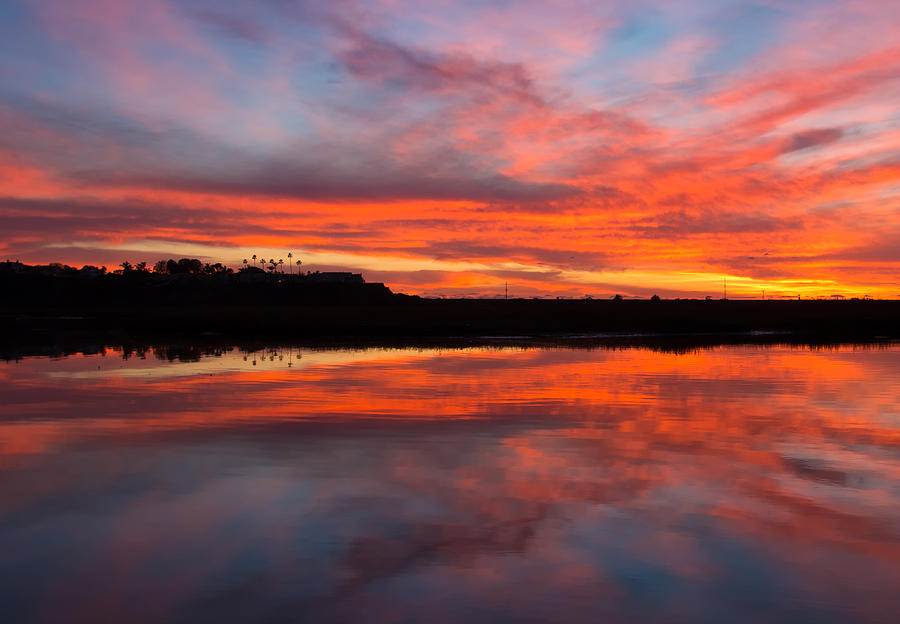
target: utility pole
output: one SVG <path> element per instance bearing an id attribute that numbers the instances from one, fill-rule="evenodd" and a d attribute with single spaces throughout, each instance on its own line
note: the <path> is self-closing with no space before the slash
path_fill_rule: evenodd
<path id="1" fill-rule="evenodd" d="M 508 282 L 509 281 L 505 282 L 505 300 L 508 300 Z"/>

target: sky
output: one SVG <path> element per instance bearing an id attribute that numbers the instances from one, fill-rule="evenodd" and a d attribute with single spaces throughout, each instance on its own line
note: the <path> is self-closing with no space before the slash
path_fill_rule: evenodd
<path id="1" fill-rule="evenodd" d="M 498 296 L 552 296 L 719 297 L 726 279 L 729 297 L 900 296 L 900 4 L 878 0 L 538 0 L 329 0 L 4 0 L 0 5 L 0 258 L 33 263 L 104 264 L 188 256 L 238 267 L 250 256 L 302 260 L 301 270 L 352 270 L 397 291 L 432 296 Z"/>

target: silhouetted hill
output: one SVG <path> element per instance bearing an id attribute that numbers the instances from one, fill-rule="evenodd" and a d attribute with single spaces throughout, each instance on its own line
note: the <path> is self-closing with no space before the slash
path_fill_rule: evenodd
<path id="1" fill-rule="evenodd" d="M 217 305 L 356 304 L 385 302 L 396 296 L 382 283 L 365 283 L 360 276 L 348 273 L 314 273 L 303 275 L 288 275 L 251 268 L 236 273 L 221 265 L 203 265 L 197 260 L 183 259 L 177 262 L 169 259 L 167 272 L 151 272 L 143 268 L 129 268 L 110 273 L 100 268 L 87 266 L 80 269 L 57 264 L 40 266 L 32 266 L 9 262 L 0 263 L 0 291 L 6 294 L 4 300 L 6 308 L 65 309 L 104 306 L 148 306 L 213 304 Z M 166 267 L 162 261 L 157 266 Z"/>

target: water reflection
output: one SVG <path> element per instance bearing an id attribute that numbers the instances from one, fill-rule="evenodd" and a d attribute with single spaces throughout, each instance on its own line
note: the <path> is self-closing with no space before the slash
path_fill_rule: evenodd
<path id="1" fill-rule="evenodd" d="M 184 350 L 108 351 L 55 359 L 31 358 L 0 365 L 0 553 L 0 604 L 11 621 L 219 622 L 224 619 L 258 621 L 786 621 L 893 621 L 900 604 L 900 349 L 725 347 L 677 355 L 644 350 L 484 349 L 450 350 Z"/>

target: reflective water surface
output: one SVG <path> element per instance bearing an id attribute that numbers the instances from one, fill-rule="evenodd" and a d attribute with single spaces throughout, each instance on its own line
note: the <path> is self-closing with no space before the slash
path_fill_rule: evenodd
<path id="1" fill-rule="evenodd" d="M 58 358 L 30 358 L 0 364 L 0 620 L 7 622 L 843 622 L 895 622 L 900 609 L 900 346 L 828 348 L 733 346 L 676 354 L 643 349 L 601 350 L 534 349 L 267 351 L 154 349 L 132 354 L 116 350 Z"/>

